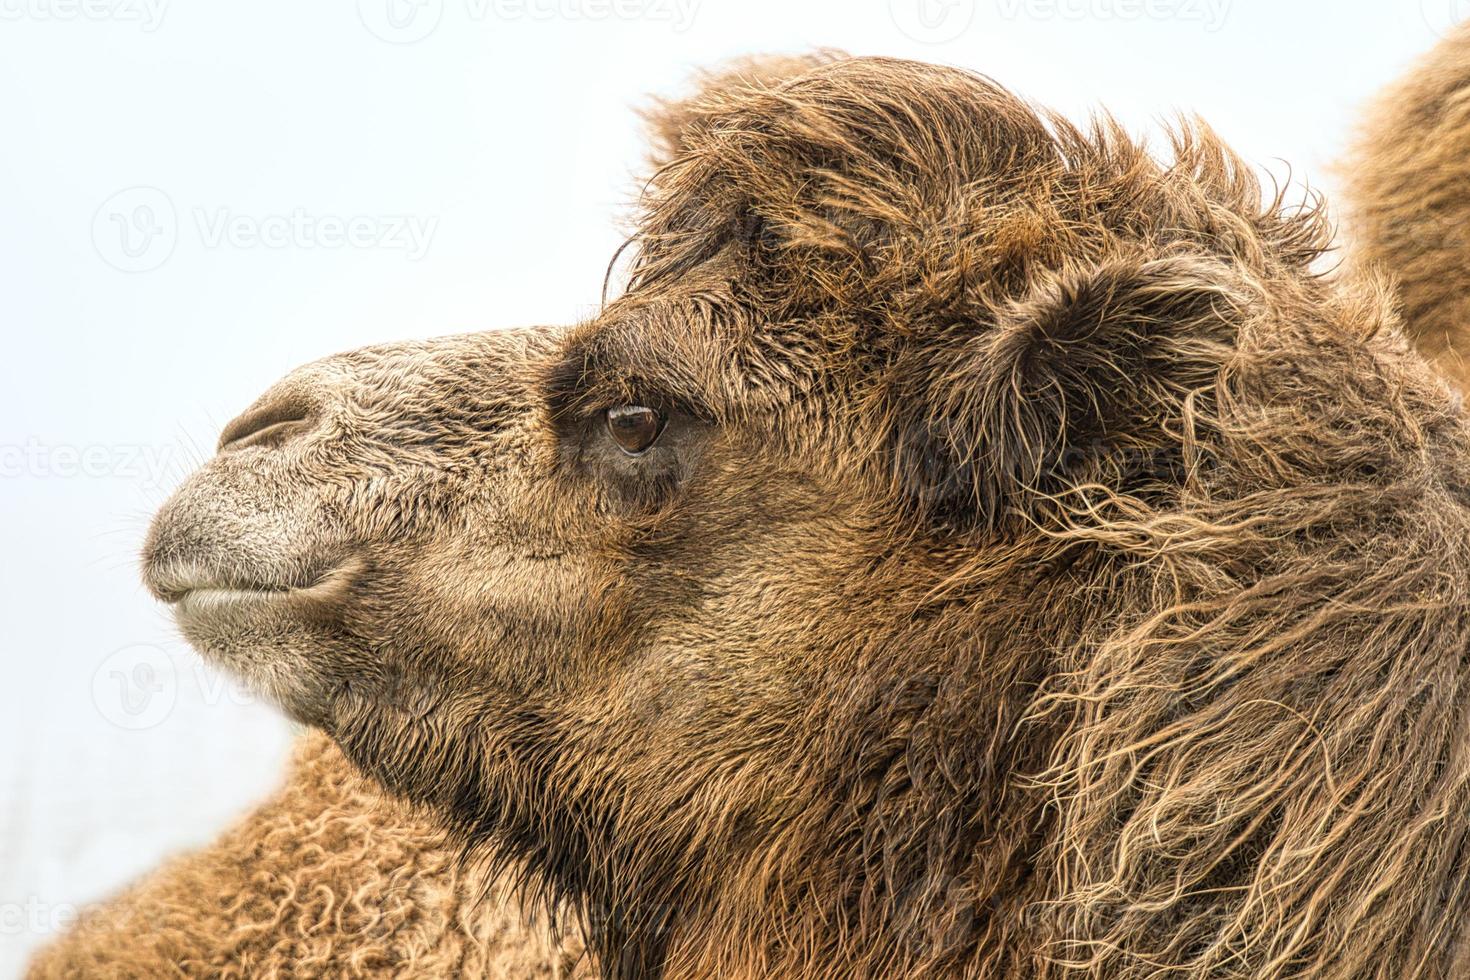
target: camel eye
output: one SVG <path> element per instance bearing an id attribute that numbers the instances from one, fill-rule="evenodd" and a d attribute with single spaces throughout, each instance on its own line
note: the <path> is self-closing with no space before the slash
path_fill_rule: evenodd
<path id="1" fill-rule="evenodd" d="M 609 409 L 606 414 L 608 430 L 614 442 L 628 455 L 638 455 L 649 449 L 661 433 L 664 423 L 664 416 L 655 409 L 643 406 L 620 406 Z"/>

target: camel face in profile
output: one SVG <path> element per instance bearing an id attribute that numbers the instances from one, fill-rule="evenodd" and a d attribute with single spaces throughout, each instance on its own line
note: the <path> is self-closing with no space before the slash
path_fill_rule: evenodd
<path id="1" fill-rule="evenodd" d="M 800 702 L 798 665 L 816 646 L 839 588 L 876 549 L 874 518 L 809 459 L 775 443 L 776 405 L 746 425 L 718 424 L 690 387 L 721 369 L 717 350 L 679 360 L 686 322 L 663 305 L 614 312 L 580 329 L 511 330 L 371 348 L 310 364 L 290 374 L 225 429 L 217 457 L 192 477 L 158 516 L 146 548 L 146 579 L 199 651 L 245 678 L 296 717 L 347 739 L 385 740 L 360 758 L 384 751 L 444 756 L 426 769 L 424 792 L 442 778 L 459 739 L 551 736 L 539 726 L 568 719 L 653 740 L 678 737 L 707 720 L 710 740 L 723 743 L 738 714 L 778 727 Z"/>
<path id="2" fill-rule="evenodd" d="M 1038 112 L 990 82 L 953 69 L 859 58 L 720 79 L 659 117 L 661 164 L 643 201 L 628 289 L 585 324 L 367 348 L 292 373 L 222 434 L 221 450 L 159 514 L 146 547 L 146 578 L 197 648 L 329 735 L 378 782 L 436 811 L 472 848 L 513 865 L 536 892 L 577 915 L 607 977 L 1127 977 L 1155 975 L 1458 976 L 1468 967 L 1455 931 L 1470 883 L 1469 772 L 1465 600 L 1470 574 L 1470 441 L 1452 395 L 1401 342 L 1386 295 L 1373 280 L 1323 280 L 1312 267 L 1328 243 L 1320 212 L 1263 199 L 1250 171 L 1206 130 L 1177 133 L 1172 161 L 1159 161 L 1107 122 L 1086 132 Z"/>
<path id="3" fill-rule="evenodd" d="M 908 617 L 914 589 L 938 586 L 948 562 L 889 555 L 892 524 L 856 477 L 834 465 L 851 437 L 795 399 L 779 405 L 763 391 L 715 408 L 734 342 L 689 335 L 696 300 L 672 297 L 655 305 L 618 307 L 581 328 L 514 330 L 371 348 L 308 365 L 286 377 L 223 432 L 218 455 L 187 482 L 157 518 L 146 549 L 147 584 L 172 610 L 190 643 L 303 721 L 331 732 L 355 760 L 393 789 L 437 806 L 471 835 L 510 836 L 560 865 L 594 867 L 601 842 L 539 837 L 539 825 L 559 817 L 551 797 L 589 757 L 601 760 L 588 793 L 625 792 L 653 807 L 681 781 L 697 794 L 710 766 L 707 807 L 739 788 L 726 813 L 732 822 L 773 819 L 789 804 L 771 766 L 794 773 L 814 691 L 843 688 L 856 705 L 873 694 L 827 652 L 852 641 L 833 628 L 836 616 L 873 620 L 872 631 Z M 890 577 L 895 588 L 843 613 L 843 592 Z M 932 685 L 933 667 L 913 683 Z"/>

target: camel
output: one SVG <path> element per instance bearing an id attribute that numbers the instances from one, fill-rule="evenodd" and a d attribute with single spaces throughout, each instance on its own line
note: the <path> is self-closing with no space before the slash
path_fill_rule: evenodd
<path id="1" fill-rule="evenodd" d="M 1418 348 L 1462 389 L 1470 382 L 1470 339 L 1465 325 L 1470 322 L 1470 294 L 1460 282 L 1459 270 L 1470 269 L 1470 200 L 1465 191 L 1470 174 L 1470 26 L 1458 27 L 1396 84 L 1383 93 L 1366 120 L 1348 166 L 1343 168 L 1355 258 L 1362 266 L 1382 269 L 1394 277 L 1406 329 Z"/>
<path id="2" fill-rule="evenodd" d="M 483 978 L 487 980 L 563 980 L 586 975 L 576 935 L 557 935 L 546 921 L 527 921 L 510 899 L 510 883 L 489 878 L 446 842 L 432 820 L 388 800 L 353 770 L 326 736 L 312 732 L 298 741 L 283 788 L 208 848 L 174 859 L 116 897 L 85 913 L 78 926 L 35 958 L 26 975 L 34 980 L 98 977 L 150 980 L 164 976 L 256 978 L 302 976 L 363 977 L 400 976 Z"/>
<path id="3" fill-rule="evenodd" d="M 960 70 L 889 60 L 827 58 L 733 85 L 727 75 L 659 115 L 658 167 L 642 206 L 629 287 L 588 323 L 366 348 L 294 371 L 224 431 L 220 451 L 158 514 L 145 551 L 145 578 L 196 648 L 333 740 L 360 771 L 442 823 L 493 883 L 511 874 L 548 915 L 567 909 L 604 977 L 1456 977 L 1470 966 L 1462 931 L 1470 774 L 1464 737 L 1469 441 L 1457 397 L 1402 338 L 1392 292 L 1369 270 L 1325 278 L 1312 270 L 1328 239 L 1321 210 L 1263 198 L 1248 170 L 1203 125 L 1180 128 L 1163 163 L 1106 120 L 1084 131 Z"/>

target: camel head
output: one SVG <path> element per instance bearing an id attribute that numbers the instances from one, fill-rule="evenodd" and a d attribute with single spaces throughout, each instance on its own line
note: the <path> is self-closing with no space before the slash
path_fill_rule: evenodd
<path id="1" fill-rule="evenodd" d="M 1404 556 L 1433 549 L 1442 569 L 1462 555 L 1463 512 L 1436 505 L 1467 457 L 1448 395 L 1402 347 L 1377 288 L 1324 281 L 1310 267 L 1326 243 L 1320 216 L 1263 200 L 1250 173 L 1204 129 L 1184 128 L 1162 162 L 1105 121 L 1084 132 L 963 71 L 888 60 L 820 58 L 711 78 L 693 98 L 657 110 L 656 172 L 641 203 L 627 287 L 588 322 L 364 348 L 296 369 L 224 430 L 219 451 L 158 514 L 145 549 L 146 580 L 198 651 L 338 741 L 355 762 L 392 790 L 430 806 L 474 847 L 524 867 L 529 884 L 582 916 L 607 975 L 941 976 L 987 965 L 1036 976 L 1053 957 L 1225 956 L 1232 930 L 1257 930 L 1249 855 L 1304 844 L 1266 812 L 1321 776 L 1303 722 L 1373 726 L 1341 665 L 1391 626 L 1304 604 L 1379 575 L 1373 603 L 1410 589 Z M 1407 673 L 1446 652 L 1409 620 L 1391 628 L 1422 639 L 1371 670 Z M 1447 736 L 1427 719 L 1383 737 L 1432 754 Z M 1294 675 L 1268 638 L 1300 627 Z M 1286 930 L 1307 956 L 1332 929 Z M 1356 770 L 1348 734 L 1332 777 Z M 1098 912 L 1125 892 L 1137 905 Z"/>

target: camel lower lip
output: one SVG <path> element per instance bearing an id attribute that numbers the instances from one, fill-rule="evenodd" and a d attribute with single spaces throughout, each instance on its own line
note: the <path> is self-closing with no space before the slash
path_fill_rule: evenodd
<path id="1" fill-rule="evenodd" d="M 278 608 L 305 612 L 332 605 L 339 600 L 362 567 L 361 561 L 349 560 L 330 569 L 317 577 L 309 584 L 291 587 L 224 585 L 194 585 L 181 590 L 167 599 L 175 615 L 181 622 L 197 622 L 236 617 L 254 612 L 262 612 Z"/>
<path id="2" fill-rule="evenodd" d="M 291 588 L 287 590 L 201 587 L 188 590 L 171 603 L 177 614 L 188 616 L 229 609 L 236 609 L 246 605 L 257 605 L 280 601 L 304 590 Z"/>

